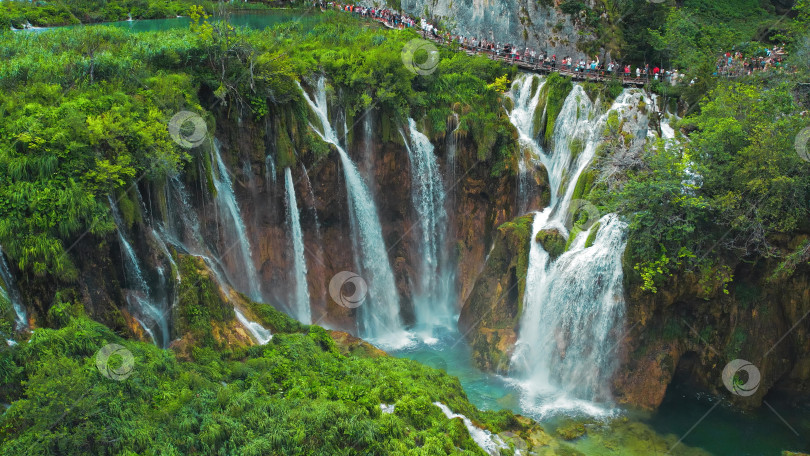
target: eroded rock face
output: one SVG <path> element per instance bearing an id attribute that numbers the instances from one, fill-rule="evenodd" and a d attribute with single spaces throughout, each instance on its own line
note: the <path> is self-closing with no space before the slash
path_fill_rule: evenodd
<path id="1" fill-rule="evenodd" d="M 557 55 L 560 60 L 563 56 L 585 57 L 577 48 L 578 30 L 570 16 L 556 8 L 559 1 L 549 0 L 401 0 L 402 9 L 413 17 L 439 17 L 455 34 L 525 47 L 530 47 L 539 52 L 546 52 Z M 373 1 L 366 0 L 365 3 L 371 5 Z M 592 3 L 586 0 L 586 4 Z"/>
<path id="2" fill-rule="evenodd" d="M 283 311 L 293 285 L 292 253 L 285 215 L 283 168 L 276 169 L 276 183 L 265 171 L 265 155 L 274 148 L 260 139 L 263 134 L 254 124 L 220 120 L 217 135 L 234 184 L 234 189 L 253 249 L 253 258 L 262 281 L 262 290 L 266 301 Z M 330 279 L 339 272 L 356 270 L 344 176 L 336 150 L 332 152 L 312 163 L 307 158 L 296 164 L 292 170 L 304 238 L 313 321 L 334 329 L 357 334 L 356 318 L 358 310 L 339 306 L 329 294 Z M 450 172 L 446 137 L 432 140 L 442 174 L 445 178 L 446 208 L 448 213 L 447 242 L 451 260 L 456 265 L 457 297 L 456 310 L 460 310 L 483 266 L 486 253 L 492 242 L 494 228 L 514 216 L 516 178 L 507 173 L 499 178 L 492 178 L 490 163 L 478 159 L 476 145 L 467 137 L 454 141 L 455 174 Z M 348 143 L 346 149 L 369 187 L 375 201 L 401 304 L 401 315 L 406 324 L 414 320 L 409 285 L 416 276 L 415 265 L 419 264 L 418 231 L 415 226 L 419 221 L 411 200 L 411 177 L 407 152 L 395 125 L 376 111 L 371 113 L 371 135 L 366 132 L 365 119 L 361 118 L 348 125 Z M 216 227 L 216 212 L 210 203 L 199 211 L 207 226 Z"/>
<path id="3" fill-rule="evenodd" d="M 788 278 L 767 282 L 777 264 L 761 262 L 753 266 L 746 263 L 737 265 L 728 295 L 717 289 L 707 289 L 691 274 L 677 274 L 655 294 L 642 291 L 631 278 L 625 286 L 628 297 L 628 324 L 632 328 L 625 339 L 622 356 L 622 365 L 613 381 L 617 401 L 647 409 L 655 409 L 663 400 L 667 387 L 675 378 L 724 396 L 740 407 L 751 408 L 759 406 L 767 393 L 778 390 L 803 395 L 810 394 L 810 327 L 805 318 L 810 310 L 810 269 L 805 265 Z M 734 359 L 743 359 L 753 364 L 761 374 L 760 385 L 751 396 L 733 394 L 723 385 L 722 372 L 725 366 Z M 626 277 L 633 275 L 625 266 Z"/>
<path id="4" fill-rule="evenodd" d="M 459 329 L 465 336 L 472 347 L 474 362 L 478 367 L 488 371 L 507 372 L 509 364 L 509 357 L 517 340 L 519 320 L 521 315 L 531 237 L 531 226 L 534 215 L 528 214 L 502 225 L 497 230 L 493 246 L 486 259 L 486 263 L 462 309 L 459 320 Z"/>

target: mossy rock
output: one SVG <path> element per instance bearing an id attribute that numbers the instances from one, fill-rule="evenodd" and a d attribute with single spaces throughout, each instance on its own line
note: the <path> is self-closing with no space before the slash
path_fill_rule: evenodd
<path id="1" fill-rule="evenodd" d="M 552 259 L 555 259 L 565 252 L 567 242 L 565 237 L 558 229 L 545 229 L 539 231 L 535 237 L 535 241 L 541 244 L 546 252 L 547 252 Z"/>
<path id="2" fill-rule="evenodd" d="M 585 423 L 577 421 L 568 421 L 556 429 L 556 432 L 559 437 L 567 441 L 574 440 L 581 437 L 586 434 L 586 430 Z"/>
<path id="3" fill-rule="evenodd" d="M 601 225 L 600 222 L 596 222 L 593 227 L 592 227 L 584 245 L 585 249 L 592 246 L 594 242 Z"/>

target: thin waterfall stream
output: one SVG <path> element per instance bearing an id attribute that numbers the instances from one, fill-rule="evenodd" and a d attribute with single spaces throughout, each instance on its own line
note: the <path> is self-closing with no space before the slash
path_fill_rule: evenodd
<path id="1" fill-rule="evenodd" d="M 22 302 L 22 298 L 6 260 L 2 250 L 2 246 L 0 246 L 0 294 L 10 302 L 15 312 L 15 329 L 20 330 L 28 327 L 28 321 L 25 307 Z"/>
<path id="2" fill-rule="evenodd" d="M 256 301 L 262 301 L 262 295 L 259 277 L 253 261 L 250 244 L 247 233 L 233 189 L 228 170 L 221 157 L 219 141 L 214 140 L 213 157 L 217 169 L 217 173 L 212 173 L 215 187 L 217 191 L 216 198 L 216 204 L 221 218 L 224 235 L 225 251 L 219 254 L 225 256 L 233 249 L 236 253 L 238 270 L 234 271 L 227 271 L 230 284 L 237 285 L 248 294 L 250 298 Z"/>
<path id="3" fill-rule="evenodd" d="M 135 318 L 152 338 L 156 345 L 166 349 L 170 341 L 169 325 L 168 318 L 169 306 L 166 301 L 156 302 L 152 289 L 145 278 L 135 251 L 127 239 L 123 230 L 124 224 L 116 203 L 111 197 L 108 198 L 115 223 L 124 263 L 125 280 L 128 291 L 126 295 L 127 302 L 135 312 Z"/>
<path id="4" fill-rule="evenodd" d="M 310 298 L 308 290 L 307 277 L 307 268 L 306 264 L 304 240 L 299 217 L 299 211 L 297 205 L 293 180 L 291 171 L 288 166 L 285 170 L 286 205 L 288 221 L 293 250 L 293 271 L 295 284 L 293 296 L 294 310 L 296 318 L 302 323 L 309 324 L 312 320 L 310 306 Z"/>

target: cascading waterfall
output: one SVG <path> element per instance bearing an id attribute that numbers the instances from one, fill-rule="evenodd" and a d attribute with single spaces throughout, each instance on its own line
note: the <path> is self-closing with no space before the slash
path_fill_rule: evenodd
<path id="1" fill-rule="evenodd" d="M 126 298 L 128 303 L 136 313 L 135 317 L 145 330 L 153 339 L 155 344 L 163 348 L 167 347 L 170 341 L 168 316 L 168 307 L 165 302 L 161 303 L 155 301 L 153 293 L 144 276 L 136 253 L 124 234 L 123 229 L 124 225 L 116 203 L 108 196 L 112 214 L 117 228 L 117 232 L 124 262 L 124 268 L 126 283 L 128 290 Z"/>
<path id="2" fill-rule="evenodd" d="M 293 296 L 293 300 L 295 304 L 295 314 L 297 319 L 301 322 L 307 324 L 311 324 L 310 296 L 309 296 L 307 280 L 307 269 L 305 256 L 303 235 L 301 227 L 295 193 L 294 185 L 290 168 L 288 166 L 285 170 L 285 182 L 288 223 L 290 228 L 290 234 L 292 239 L 295 286 Z"/>
<path id="3" fill-rule="evenodd" d="M 515 84 L 511 93 L 513 108 L 510 114 L 510 120 L 516 127 L 520 135 L 519 139 L 520 153 L 518 161 L 517 186 L 517 210 L 520 215 L 528 211 L 530 197 L 529 192 L 532 177 L 528 167 L 536 160 L 538 156 L 543 154 L 542 148 L 533 140 L 534 134 L 533 117 L 540 97 L 540 93 L 545 81 L 538 78 L 536 89 L 532 92 L 532 78 L 528 78 L 530 83 Z"/>
<path id="4" fill-rule="evenodd" d="M 225 215 L 221 218 L 224 223 L 225 238 L 228 244 L 225 251 L 221 255 L 226 256 L 231 249 L 235 249 L 239 260 L 241 270 L 228 276 L 230 284 L 238 284 L 254 301 L 262 301 L 260 282 L 256 268 L 253 262 L 251 248 L 246 229 L 233 189 L 228 170 L 223 161 L 220 152 L 219 142 L 214 140 L 213 157 L 216 164 L 217 172 L 213 174 L 214 185 L 217 191 L 216 202 L 219 213 Z"/>
<path id="5" fill-rule="evenodd" d="M 434 152 L 434 148 L 429 139 L 418 130 L 414 119 L 409 119 L 409 138 L 404 131 L 400 131 L 409 157 L 411 181 L 411 198 L 418 218 L 416 222 L 419 241 L 418 255 L 421 261 L 417 268 L 417 278 L 411 282 L 417 331 L 428 338 L 432 338 L 432 329 L 436 326 L 452 326 L 454 319 L 454 308 L 452 274 L 447 264 L 446 240 L 447 216 L 445 209 L 445 193 L 439 168 Z"/>
<path id="6" fill-rule="evenodd" d="M 333 144 L 338 151 L 346 182 L 348 203 L 354 247 L 355 262 L 361 276 L 368 285 L 368 295 L 359 308 L 360 314 L 359 324 L 362 336 L 388 348 L 400 346 L 409 341 L 409 337 L 403 328 L 395 279 L 388 260 L 388 253 L 383 240 L 382 231 L 374 201 L 367 187 L 351 159 L 341 145 L 328 116 L 324 78 L 319 78 L 314 100 L 302 89 L 302 94 L 313 111 L 319 118 L 323 131 L 319 131 L 315 126 L 311 127 L 327 142 Z"/>
<path id="7" fill-rule="evenodd" d="M 0 246 L 0 293 L 11 303 L 15 313 L 15 329 L 20 330 L 28 327 L 28 323 L 26 309 L 22 303 L 22 299 L 4 255 L 2 251 L 2 246 Z"/>
<path id="8" fill-rule="evenodd" d="M 553 150 L 547 155 L 534 139 L 533 116 L 538 100 L 539 89 L 533 94 L 529 94 L 534 76 L 527 76 L 515 81 L 511 93 L 514 103 L 510 118 L 519 132 L 522 145 L 530 149 L 547 168 L 552 191 L 550 205 L 534 217 L 524 300 L 524 311 L 520 324 L 520 335 L 511 362 L 510 373 L 520 379 L 524 394 L 522 398 L 523 408 L 540 416 L 560 410 L 573 410 L 594 415 L 606 413 L 602 405 L 611 405 L 610 380 L 616 366 L 613 351 L 618 342 L 619 332 L 624 323 L 625 305 L 623 296 L 621 259 L 626 242 L 626 224 L 613 214 L 606 215 L 590 229 L 598 229 L 592 245 L 586 248 L 587 231 L 576 237 L 566 252 L 554 261 L 535 239 L 540 230 L 555 229 L 567 236 L 566 219 L 572 209 L 572 198 L 577 180 L 593 159 L 604 129 L 607 113 L 592 117 L 593 106 L 580 86 L 575 86 L 566 99 L 556 122 L 552 140 Z M 636 94 L 626 91 L 616 99 L 611 109 L 621 112 L 637 100 Z M 574 157 L 569 146 L 575 137 L 584 143 L 582 151 Z"/>
<path id="9" fill-rule="evenodd" d="M 169 216 L 167 223 L 167 229 L 162 229 L 156 232 L 156 236 L 165 244 L 167 242 L 179 246 L 192 255 L 202 258 L 210 270 L 215 281 L 224 290 L 229 283 L 223 279 L 222 271 L 226 270 L 221 263 L 212 255 L 200 233 L 199 222 L 189 202 L 189 196 L 182 182 L 175 176 L 170 179 L 167 190 L 167 201 Z M 245 327 L 259 344 L 266 344 L 272 337 L 271 332 L 259 324 L 248 319 L 238 308 L 234 307 L 235 314 L 240 324 Z M 180 215 L 178 221 L 175 213 Z M 176 280 L 180 281 L 179 274 Z"/>

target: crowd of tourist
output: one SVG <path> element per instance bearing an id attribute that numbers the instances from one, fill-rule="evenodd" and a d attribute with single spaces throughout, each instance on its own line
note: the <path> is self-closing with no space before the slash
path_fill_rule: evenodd
<path id="1" fill-rule="evenodd" d="M 673 85 L 684 83 L 684 73 L 677 69 L 666 69 L 653 65 L 633 66 L 613 61 L 605 63 L 598 58 L 585 60 L 565 56 L 559 59 L 556 54 L 536 50 L 530 47 L 520 47 L 491 40 L 452 34 L 437 27 L 423 18 L 418 21 L 404 13 L 382 8 L 367 7 L 330 1 L 331 2 L 316 2 L 315 5 L 323 10 L 330 8 L 355 14 L 361 17 L 377 20 L 390 28 L 400 29 L 409 28 L 417 28 L 425 38 L 444 44 L 454 43 L 469 53 L 486 54 L 493 58 L 507 61 L 537 70 L 556 71 L 586 78 L 614 76 L 640 81 L 647 80 L 656 80 Z M 717 61 L 717 70 L 715 75 L 733 77 L 751 74 L 755 71 L 762 71 L 781 68 L 784 55 L 782 48 L 766 49 L 765 56 L 755 57 L 745 57 L 739 52 L 728 52 Z M 695 83 L 693 78 L 689 83 Z"/>
<path id="2" fill-rule="evenodd" d="M 727 52 L 717 60 L 715 75 L 732 77 L 750 75 L 754 72 L 759 71 L 765 71 L 784 68 L 783 60 L 785 56 L 783 47 L 779 46 L 772 49 L 768 48 L 761 52 L 765 55 L 745 57 L 740 51 L 731 52 Z"/>

